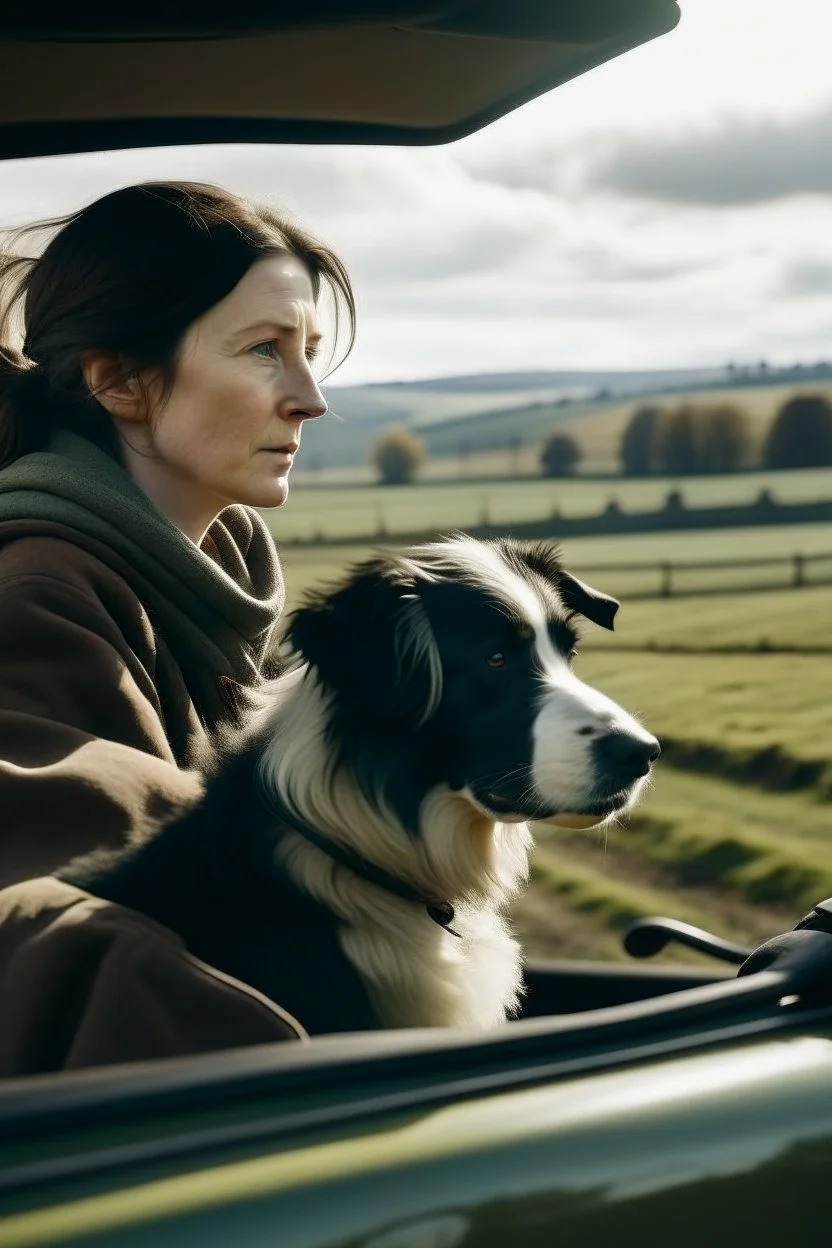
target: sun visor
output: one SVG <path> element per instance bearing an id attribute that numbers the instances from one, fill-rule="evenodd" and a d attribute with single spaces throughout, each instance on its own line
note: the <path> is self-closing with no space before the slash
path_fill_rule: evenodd
<path id="1" fill-rule="evenodd" d="M 457 5 L 412 0 L 369 0 L 355 5 L 319 0 L 271 13 L 266 5 L 245 0 L 223 11 L 194 4 L 81 1 L 43 13 L 35 6 L 16 6 L 0 16 L 0 156 L 5 158 L 113 148 L 200 143 L 341 143 L 432 144 L 458 139 L 544 92 L 674 27 L 680 17 L 675 0 L 493 0 Z"/>

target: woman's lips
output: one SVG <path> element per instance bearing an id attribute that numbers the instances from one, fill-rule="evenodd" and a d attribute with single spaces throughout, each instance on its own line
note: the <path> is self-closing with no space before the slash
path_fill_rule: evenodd
<path id="1" fill-rule="evenodd" d="M 263 448 L 262 453 L 269 455 L 274 461 L 287 468 L 291 468 L 294 461 L 294 453 L 284 448 Z"/>

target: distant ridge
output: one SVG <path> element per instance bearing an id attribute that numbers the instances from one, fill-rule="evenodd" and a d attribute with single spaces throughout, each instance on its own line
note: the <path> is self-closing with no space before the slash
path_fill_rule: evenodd
<path id="1" fill-rule="evenodd" d="M 655 370 L 569 370 L 498 372 L 442 376 L 420 379 L 374 382 L 342 387 L 332 387 L 333 391 L 362 390 L 464 391 L 477 392 L 498 389 L 502 390 L 563 388 L 571 386 L 623 384 L 629 388 L 652 382 L 657 385 L 685 382 L 705 382 L 719 380 L 726 376 L 725 367 L 717 368 L 686 368 Z"/>

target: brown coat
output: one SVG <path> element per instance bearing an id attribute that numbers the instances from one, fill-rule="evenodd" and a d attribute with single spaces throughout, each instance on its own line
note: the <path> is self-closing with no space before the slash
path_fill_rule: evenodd
<path id="1" fill-rule="evenodd" d="M 42 524 L 37 536 L 18 536 L 0 524 L 0 888 L 0 923 L 0 1076 L 186 1053 L 302 1036 L 302 1028 L 256 992 L 194 960 L 173 933 L 124 908 L 104 903 L 53 879 L 40 879 L 79 853 L 145 836 L 170 814 L 196 801 L 202 788 L 198 773 L 192 770 L 210 729 L 239 695 L 239 685 L 222 673 L 204 671 L 187 679 L 149 613 L 110 555 L 105 561 L 58 524 Z"/>

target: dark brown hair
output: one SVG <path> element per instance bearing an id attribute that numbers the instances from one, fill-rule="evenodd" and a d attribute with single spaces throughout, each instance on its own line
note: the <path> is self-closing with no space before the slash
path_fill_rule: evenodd
<path id="1" fill-rule="evenodd" d="M 189 325 L 230 293 L 256 261 L 270 254 L 290 253 L 298 257 L 309 271 L 316 303 L 324 290 L 331 296 L 334 315 L 333 359 L 344 313 L 348 323 L 347 355 L 355 336 L 355 305 L 347 270 L 335 254 L 292 221 L 267 208 L 210 185 L 166 182 L 141 184 L 117 190 L 69 216 L 16 230 L 15 247 L 24 239 L 45 232 L 53 234 L 39 258 L 8 251 L 0 252 L 0 467 L 46 445 L 57 428 L 77 429 L 117 454 L 118 443 L 111 419 L 87 388 L 80 365 L 83 354 L 94 349 L 120 353 L 125 362 L 125 377 L 152 370 L 168 392 L 174 381 L 179 346 Z M 12 346 L 16 328 L 23 349 Z"/>

